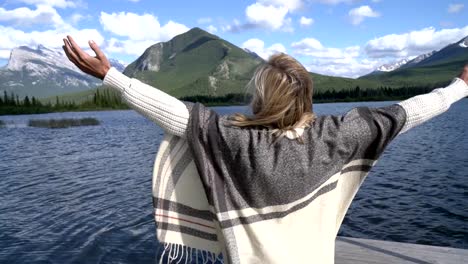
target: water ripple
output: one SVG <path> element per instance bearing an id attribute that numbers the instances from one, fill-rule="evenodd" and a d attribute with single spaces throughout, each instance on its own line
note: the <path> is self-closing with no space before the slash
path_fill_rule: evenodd
<path id="1" fill-rule="evenodd" d="M 41 115 L 40 118 L 93 117 L 103 122 L 98 127 L 83 127 L 53 130 L 28 127 L 24 125 L 31 116 L 12 116 L 2 117 L 9 125 L 0 132 L 0 263 L 153 263 L 159 246 L 155 238 L 155 228 L 152 216 L 151 179 L 154 157 L 162 137 L 162 130 L 132 111 L 112 111 L 114 112 L 60 113 Z M 468 248 L 468 211 L 466 207 L 468 200 L 468 159 L 468 122 L 467 118 L 468 100 L 463 100 L 442 116 L 397 138 L 389 147 L 377 165 L 371 172 L 358 193 L 341 228 L 340 235 L 464 248 Z M 344 112 L 358 104 L 323 104 L 315 106 L 318 114 L 334 114 Z M 223 107 L 214 109 L 222 113 L 245 111 L 243 107 Z M 369 103 L 372 107 L 389 103 Z"/>

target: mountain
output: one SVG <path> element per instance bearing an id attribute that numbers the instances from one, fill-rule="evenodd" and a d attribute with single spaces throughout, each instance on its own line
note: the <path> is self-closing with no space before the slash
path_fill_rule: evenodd
<path id="1" fill-rule="evenodd" d="M 172 95 L 178 97 L 201 95 L 221 96 L 230 93 L 245 93 L 245 86 L 250 79 L 256 67 L 265 60 L 250 50 L 242 49 L 218 37 L 198 28 L 194 28 L 178 36 L 167 42 L 158 43 L 150 47 L 134 62 L 125 69 L 124 74 L 136 78 L 167 92 Z M 311 73 L 314 81 L 314 89 L 318 91 L 352 89 L 359 85 L 362 89 L 379 87 L 379 83 L 371 80 L 359 80 L 347 78 L 328 76 Z"/>
<path id="2" fill-rule="evenodd" d="M 110 58 L 109 61 L 112 67 L 116 68 L 119 71 L 123 72 L 128 64 L 125 63 L 125 62 L 118 60 Z"/>
<path id="3" fill-rule="evenodd" d="M 384 72 L 388 72 L 393 71 L 408 63 L 408 62 L 412 60 L 409 58 L 407 58 L 393 63 L 381 65 L 378 69 L 377 67 L 377 71 Z"/>
<path id="4" fill-rule="evenodd" d="M 397 70 L 398 69 L 402 69 L 412 67 L 414 66 L 423 60 L 433 55 L 436 51 L 433 51 L 428 53 L 420 55 L 416 57 L 410 57 L 390 63 L 382 65 L 379 67 L 374 71 L 366 75 L 376 75 Z"/>
<path id="5" fill-rule="evenodd" d="M 396 70 L 379 74 L 372 74 L 363 76 L 357 79 L 366 80 L 370 80 L 380 82 L 384 85 L 392 87 L 411 86 L 426 86 L 445 85 L 454 77 L 458 75 L 463 67 L 468 61 L 468 36 L 455 43 L 453 43 L 445 47 L 438 51 L 434 51 L 430 53 L 419 56 L 405 64 Z"/>
<path id="6" fill-rule="evenodd" d="M 466 37 L 466 38 L 459 42 L 458 45 L 463 48 L 468 48 L 468 37 Z"/>
<path id="7" fill-rule="evenodd" d="M 243 49 L 253 57 L 256 58 L 263 60 L 257 53 L 246 48 Z"/>
<path id="8" fill-rule="evenodd" d="M 400 67 L 402 69 L 417 66 L 417 64 L 424 60 L 428 59 L 430 57 L 436 53 L 438 51 L 431 51 L 431 52 L 420 55 L 409 61 L 405 64 Z"/>
<path id="9" fill-rule="evenodd" d="M 71 63 L 61 49 L 55 49 L 44 47 L 43 45 L 39 45 L 35 48 L 24 46 L 14 48 L 11 52 L 9 60 L 7 65 L 0 69 L 0 91 L 4 90 L 8 92 L 12 92 L 22 97 L 26 95 L 40 97 L 44 97 L 88 90 L 100 85 L 101 81 L 84 73 Z M 112 60 L 112 65 L 123 70 L 125 66 L 116 60 Z"/>
<path id="10" fill-rule="evenodd" d="M 467 46 L 468 40 L 468 36 L 455 43 L 449 45 L 439 51 L 434 53 L 429 57 L 421 61 L 413 66 L 419 67 L 435 65 L 454 62 L 455 61 L 459 61 L 463 60 L 466 62 L 468 59 L 468 50 Z"/>
<path id="11" fill-rule="evenodd" d="M 390 72 L 395 70 L 398 69 L 406 64 L 410 61 L 411 61 L 411 58 L 404 58 L 406 59 L 399 60 L 392 63 L 390 63 L 384 64 L 380 66 L 375 70 L 367 75 L 376 75 L 381 74 L 386 72 Z"/>
<path id="12" fill-rule="evenodd" d="M 218 37 L 198 28 L 194 28 L 183 34 L 179 35 L 169 41 L 155 44 L 150 47 L 135 61 L 125 69 L 124 74 L 136 78 L 178 97 L 182 96 L 205 95 L 219 96 L 229 93 L 243 93 L 245 85 L 250 79 L 254 70 L 263 60 L 248 53 L 242 49 Z"/>

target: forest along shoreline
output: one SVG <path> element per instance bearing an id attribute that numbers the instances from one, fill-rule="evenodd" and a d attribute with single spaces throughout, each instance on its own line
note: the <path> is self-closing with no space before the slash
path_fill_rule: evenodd
<path id="1" fill-rule="evenodd" d="M 66 112 L 99 111 L 120 110 L 126 110 L 130 109 L 122 99 L 118 93 L 107 88 L 97 89 L 91 98 L 78 102 L 70 100 L 65 100 L 57 96 L 53 99 L 39 99 L 27 96 L 21 98 L 17 95 L 13 93 L 8 94 L 5 90 L 0 100 L 0 115 L 45 114 L 43 113 Z M 319 103 L 351 102 L 390 101 L 404 100 L 416 95 L 427 93 L 438 87 L 442 87 L 445 85 L 430 85 L 426 86 L 393 88 L 387 87 L 381 87 L 378 89 L 361 89 L 358 85 L 353 89 L 341 90 L 337 91 L 333 90 L 314 92 L 313 99 L 314 104 Z M 181 101 L 198 102 L 208 106 L 235 106 L 248 104 L 251 100 L 251 95 L 247 94 L 232 93 L 221 96 L 209 96 L 201 95 L 180 97 Z"/>

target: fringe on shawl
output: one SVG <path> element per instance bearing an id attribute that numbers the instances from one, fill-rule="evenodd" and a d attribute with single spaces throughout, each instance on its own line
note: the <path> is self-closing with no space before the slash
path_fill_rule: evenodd
<path id="1" fill-rule="evenodd" d="M 158 264 L 167 264 L 171 263 L 178 264 L 224 264 L 222 254 L 218 254 L 211 252 L 194 248 L 179 244 L 171 243 L 161 243 L 157 254 Z"/>

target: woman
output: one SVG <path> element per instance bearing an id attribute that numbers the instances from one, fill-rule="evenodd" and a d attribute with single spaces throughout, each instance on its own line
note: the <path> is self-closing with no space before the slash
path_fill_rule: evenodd
<path id="1" fill-rule="evenodd" d="M 93 41 L 90 45 L 97 57 L 91 57 L 80 49 L 70 36 L 64 42 L 64 49 L 69 59 L 83 71 L 103 80 L 105 84 L 117 89 L 130 106 L 158 124 L 167 132 L 156 158 L 153 182 L 153 197 L 158 239 L 165 243 L 162 261 L 181 260 L 183 255 L 189 260 L 197 249 L 203 249 L 213 261 L 221 253 L 226 263 L 309 263 L 333 263 L 335 238 L 347 210 L 362 181 L 390 141 L 398 135 L 447 110 L 451 104 L 468 95 L 468 66 L 448 87 L 408 99 L 395 105 L 374 109 L 364 107 L 356 108 L 341 116 L 327 116 L 315 117 L 312 111 L 312 81 L 304 66 L 289 56 L 282 54 L 272 56 L 269 61 L 257 69 L 250 84 L 255 89 L 252 104 L 252 116 L 241 115 L 221 116 L 199 104 L 186 104 L 154 88 L 127 77 L 110 67 L 109 61 Z"/>

